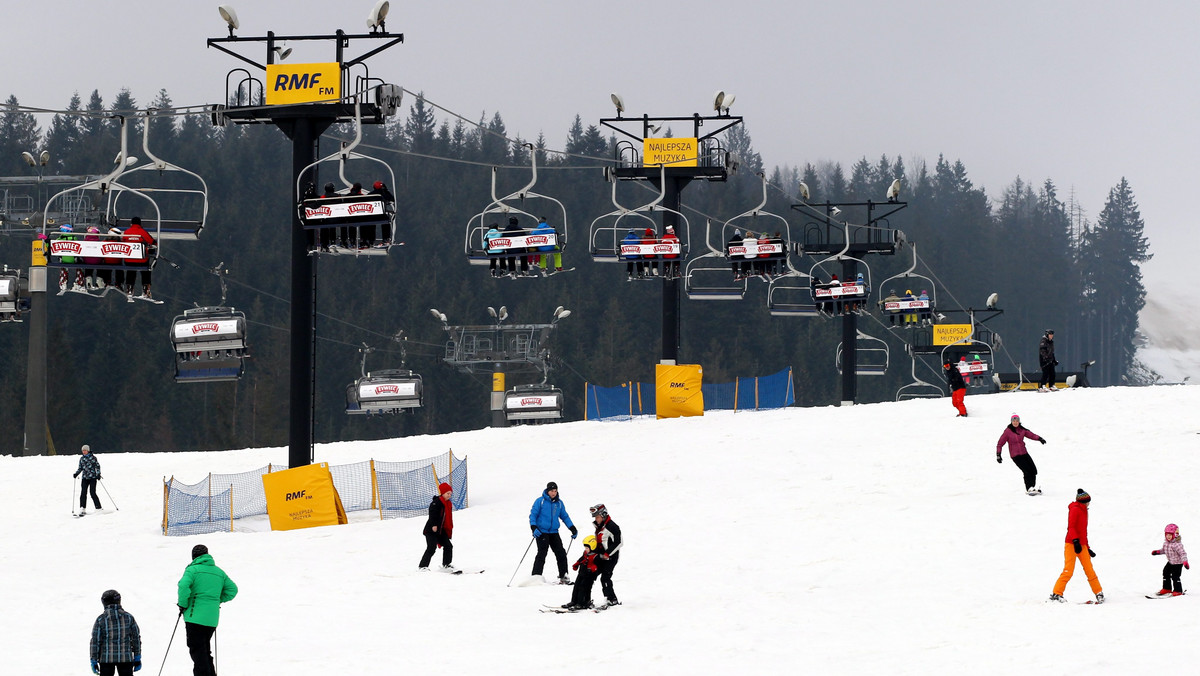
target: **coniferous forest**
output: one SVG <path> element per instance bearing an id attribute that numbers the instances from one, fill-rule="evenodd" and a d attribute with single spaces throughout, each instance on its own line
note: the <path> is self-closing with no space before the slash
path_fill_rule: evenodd
<path id="1" fill-rule="evenodd" d="M 607 387 L 629 381 L 651 382 L 660 353 L 661 283 L 625 281 L 625 265 L 594 264 L 588 254 L 588 225 L 613 208 L 602 168 L 614 159 L 614 137 L 580 116 L 536 139 L 511 139 L 499 112 L 474 123 L 438 114 L 422 99 L 406 95 L 401 113 L 387 124 L 366 127 L 361 151 L 388 162 L 396 173 L 397 239 L 406 243 L 384 258 L 320 257 L 316 263 L 316 441 L 400 437 L 485 427 L 489 422 L 489 377 L 463 374 L 443 362 L 446 334 L 428 310 L 437 307 L 454 324 L 488 324 L 487 306 L 506 306 L 515 323 L 547 323 L 559 304 L 573 311 L 552 336 L 550 381 L 566 392 L 566 420 L 582 419 L 585 381 Z M 151 123 L 157 155 L 202 175 L 209 186 L 210 220 L 198 242 L 166 241 L 153 278 L 160 306 L 69 294 L 49 295 L 49 423 L 52 446 L 70 453 L 86 442 L 102 452 L 239 448 L 287 444 L 289 229 L 294 206 L 289 142 L 277 128 L 257 125 L 215 127 L 206 114 L 158 116 Z M 1138 266 L 1151 257 L 1133 186 L 1117 175 L 1104 205 L 1081 205 L 1053 178 L 1016 177 L 996 195 L 975 186 L 965 164 L 945 156 L 905 162 L 890 149 L 843 164 L 799 157 L 790 165 L 764 168 L 749 120 L 726 133 L 723 143 L 741 162 L 728 183 L 693 183 L 682 194 L 695 256 L 702 251 L 705 220 L 718 224 L 759 204 L 763 171 L 771 186 L 767 208 L 800 228 L 806 216 L 792 209 L 802 180 L 815 203 L 881 200 L 895 177 L 903 180 L 901 198 L 910 205 L 887 223 L 919 246 L 919 272 L 934 279 L 940 308 L 982 309 L 989 294 L 998 292 L 1004 313 L 987 324 L 1004 339 L 996 354 L 997 370 L 1037 372 L 1037 342 L 1046 328 L 1055 330 L 1060 369 L 1073 371 L 1091 359 L 1091 385 L 1144 384 L 1154 377 L 1134 358 L 1145 291 Z M 771 317 L 766 309 L 765 284 L 753 281 L 743 302 L 682 302 L 679 362 L 702 364 L 706 383 L 793 369 L 797 406 L 836 405 L 840 390 L 835 360 L 842 324 L 832 319 Z M 498 166 L 502 195 L 529 182 L 528 142 L 539 159 L 537 191 L 563 201 L 568 215 L 565 266 L 575 270 L 543 279 L 491 279 L 486 267 L 469 266 L 462 249 L 467 222 L 490 202 L 491 166 Z M 106 174 L 119 147 L 117 125 L 106 113 L 173 106 L 166 90 L 143 102 L 124 89 L 113 98 L 72 96 L 45 126 L 12 96 L 0 117 L 0 176 L 38 178 L 21 153 L 48 151 L 44 177 Z M 176 384 L 168 332 L 173 318 L 187 308 L 219 302 L 220 282 L 208 271 L 219 263 L 229 271 L 227 304 L 245 312 L 250 322 L 247 374 L 237 383 Z M 371 346 L 367 369 L 408 367 L 425 377 L 425 407 L 399 416 L 368 417 L 345 414 L 345 387 L 359 376 L 362 344 Z M 23 442 L 28 325 L 4 322 L 0 327 L 0 453 L 19 453 Z M 913 376 L 903 342 L 876 320 L 860 318 L 859 329 L 888 341 L 891 357 L 886 377 L 859 379 L 858 402 L 887 401 Z M 27 269 L 36 226 L 5 218 L 0 230 L 0 263 Z M 884 280 L 913 264 L 908 247 L 895 256 L 869 258 L 873 280 Z M 328 131 L 319 146 L 323 157 L 353 133 L 343 124 Z M 918 364 L 920 378 L 942 384 L 941 370 Z"/>

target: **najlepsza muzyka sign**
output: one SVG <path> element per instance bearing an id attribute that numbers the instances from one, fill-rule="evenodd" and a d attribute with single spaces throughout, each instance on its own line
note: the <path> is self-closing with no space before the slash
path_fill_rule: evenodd
<path id="1" fill-rule="evenodd" d="M 69 239 L 57 239 L 50 243 L 50 256 L 75 256 L 94 257 L 111 259 L 116 258 L 125 259 L 129 258 L 136 259 L 145 258 L 144 251 L 144 245 L 140 242 L 127 242 Z"/>
<path id="2" fill-rule="evenodd" d="M 293 64 L 267 64 L 266 69 L 266 101 L 267 105 L 296 104 L 338 100 L 341 95 L 341 72 L 340 63 L 325 63 Z"/>
<path id="3" fill-rule="evenodd" d="M 665 165 L 669 167 L 693 167 L 698 166 L 698 138 L 648 138 L 643 140 L 643 166 L 650 166 Z"/>
<path id="4" fill-rule="evenodd" d="M 944 346 L 951 345 L 971 336 L 972 334 L 972 324 L 938 324 L 933 326 L 932 344 Z"/>

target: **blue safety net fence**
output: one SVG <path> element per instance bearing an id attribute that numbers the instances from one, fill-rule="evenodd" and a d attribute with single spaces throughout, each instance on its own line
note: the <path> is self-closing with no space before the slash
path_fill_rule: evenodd
<path id="1" fill-rule="evenodd" d="M 740 377 L 730 383 L 701 384 L 705 410 L 763 410 L 787 407 L 796 403 L 791 366 L 774 374 L 758 377 Z M 614 387 L 601 387 L 590 383 L 586 385 L 585 408 L 585 420 L 627 420 L 640 416 L 656 415 L 655 387 L 653 383 L 628 382 Z"/>
<path id="2" fill-rule="evenodd" d="M 456 511 L 468 506 L 468 464 L 449 452 L 432 458 L 403 462 L 366 461 L 329 467 L 333 482 L 346 513 L 377 509 L 381 519 L 424 515 L 441 482 L 449 483 L 453 489 L 452 502 Z M 289 469 L 283 465 L 270 465 L 238 474 L 211 474 L 197 484 L 183 484 L 173 477 L 164 483 L 163 531 L 166 536 L 193 535 L 223 531 L 235 531 L 237 519 L 267 515 L 266 498 L 262 483 L 262 474 Z"/>

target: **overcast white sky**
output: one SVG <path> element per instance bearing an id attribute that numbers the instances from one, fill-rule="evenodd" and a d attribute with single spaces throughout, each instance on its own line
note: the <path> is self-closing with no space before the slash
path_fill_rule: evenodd
<path id="1" fill-rule="evenodd" d="M 1200 248 L 1190 202 L 1199 152 L 1197 75 L 1200 2 L 1014 1 L 1004 3 L 854 0 L 819 3 L 745 0 L 741 2 L 683 1 L 443 0 L 393 3 L 387 29 L 405 35 L 405 43 L 371 59 L 372 73 L 474 119 L 500 111 L 511 134 L 531 139 L 543 131 L 552 147 L 560 148 L 575 113 L 587 124 L 613 113 L 607 94 L 620 91 L 630 114 L 681 115 L 708 111 L 715 89 L 737 94 L 735 107 L 768 166 L 835 160 L 847 167 L 864 155 L 874 162 L 883 154 L 933 162 L 939 153 L 963 161 L 975 183 L 994 197 L 1018 175 L 1037 184 L 1052 177 L 1064 198 L 1072 188 L 1094 220 L 1111 186 L 1127 176 L 1141 205 L 1155 259 L 1145 268 L 1151 293 L 1165 292 L 1170 275 Z M 85 98 L 97 88 L 108 104 L 123 86 L 144 106 L 164 87 L 178 106 L 221 101 L 225 72 L 239 63 L 205 45 L 205 39 L 227 34 L 214 2 L 143 0 L 44 2 L 7 8 L 0 51 L 6 72 L 0 95 L 15 94 L 23 104 L 59 108 L 76 89 Z M 372 0 L 241 0 L 232 3 L 241 18 L 240 36 L 364 31 Z M 300 42 L 289 62 L 332 60 L 332 54 Z"/>

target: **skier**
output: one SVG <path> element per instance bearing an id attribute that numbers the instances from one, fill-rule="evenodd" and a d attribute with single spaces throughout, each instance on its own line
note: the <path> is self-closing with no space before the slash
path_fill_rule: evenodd
<path id="1" fill-rule="evenodd" d="M 589 509 L 594 520 L 597 543 L 597 551 L 599 555 L 597 564 L 603 592 L 609 605 L 620 605 L 614 590 L 612 580 L 613 571 L 618 562 L 622 542 L 621 531 L 618 525 L 612 521 L 604 504 L 596 504 Z"/>
<path id="2" fill-rule="evenodd" d="M 969 417 L 964 402 L 966 391 L 966 384 L 960 371 L 952 362 L 947 361 L 944 365 L 944 369 L 948 384 L 952 394 L 952 403 L 954 407 L 958 412 L 956 417 Z"/>
<path id="3" fill-rule="evenodd" d="M 144 244 L 143 258 L 131 258 L 128 262 L 135 265 L 148 265 L 148 256 L 155 243 L 154 238 L 142 227 L 140 217 L 131 217 L 130 224 L 122 236 L 123 241 Z M 151 293 L 151 272 L 149 268 L 141 270 L 142 289 L 139 295 L 148 299 L 152 298 Z M 134 290 L 136 271 L 127 271 L 125 280 L 126 286 L 126 291 L 130 296 L 135 295 Z"/>
<path id="4" fill-rule="evenodd" d="M 1091 498 L 1081 487 L 1077 491 L 1076 500 L 1068 507 L 1068 523 L 1064 551 L 1065 562 L 1063 571 L 1056 582 L 1049 600 L 1066 603 L 1063 593 L 1073 574 L 1077 558 L 1082 565 L 1091 589 L 1096 594 L 1095 604 L 1103 603 L 1105 599 L 1101 585 L 1093 569 L 1092 560 L 1096 555 L 1089 545 L 1087 536 L 1088 516 L 1088 508 Z"/>
<path id="5" fill-rule="evenodd" d="M 663 265 L 663 274 L 668 278 L 673 279 L 679 277 L 679 254 L 671 253 L 664 253 L 663 258 L 665 261 Z M 673 226 L 669 225 L 665 228 L 664 236 L 661 243 L 674 245 L 679 243 L 679 239 L 674 230 Z"/>
<path id="6" fill-rule="evenodd" d="M 574 586 L 570 602 L 561 607 L 567 610 L 580 610 L 594 608 L 591 598 L 592 588 L 599 571 L 596 552 L 597 544 L 597 536 L 589 535 L 583 538 L 584 551 L 580 558 L 573 564 L 572 568 L 579 571 Z"/>
<path id="7" fill-rule="evenodd" d="M 490 262 L 491 275 L 494 277 L 502 276 L 501 267 L 505 265 L 504 261 L 501 259 L 502 249 L 492 248 L 492 240 L 503 237 L 498 227 L 498 223 L 493 223 L 489 225 L 484 237 L 485 250 Z"/>
<path id="8" fill-rule="evenodd" d="M 96 491 L 97 482 L 101 479 L 101 472 L 100 463 L 90 451 L 90 445 L 84 444 L 81 448 L 81 457 L 76 471 L 72 477 L 78 477 L 82 473 L 83 477 L 81 482 L 80 505 L 80 515 L 85 514 L 86 502 L 87 495 L 90 490 L 95 509 L 98 510 L 102 508 Z"/>
<path id="9" fill-rule="evenodd" d="M 441 570 L 445 572 L 456 572 L 451 564 L 453 556 L 453 546 L 451 542 L 453 527 L 453 520 L 452 516 L 453 506 L 451 501 L 452 487 L 447 483 L 442 482 L 439 486 L 439 495 L 434 496 L 429 507 L 429 516 L 423 531 L 427 543 L 427 547 L 420 561 L 419 566 L 419 571 L 428 571 L 432 556 L 438 547 L 443 548 L 442 563 Z"/>
<path id="10" fill-rule="evenodd" d="M 578 530 L 573 524 L 562 501 L 559 497 L 557 484 L 551 480 L 541 496 L 534 501 L 529 518 L 533 537 L 537 539 L 537 549 L 532 572 L 534 576 L 542 576 L 548 548 L 554 551 L 558 567 L 558 583 L 563 584 L 571 584 L 567 575 L 567 558 L 558 533 L 560 520 L 568 526 L 574 540 L 578 535 Z"/>
<path id="11" fill-rule="evenodd" d="M 644 274 L 644 264 L 641 260 L 640 255 L 636 254 L 621 255 L 627 262 L 627 281 L 631 281 L 634 278 L 635 266 L 637 278 L 641 278 Z M 629 228 L 627 233 L 620 243 L 623 246 L 641 245 L 641 239 L 636 233 L 634 228 Z"/>
<path id="12" fill-rule="evenodd" d="M 1184 593 L 1181 581 L 1181 573 L 1184 568 L 1190 569 L 1188 558 L 1179 534 L 1177 525 L 1172 523 L 1167 525 L 1164 530 L 1164 543 L 1161 549 L 1152 551 L 1152 555 L 1167 555 L 1167 561 L 1163 569 L 1163 586 L 1156 596 L 1179 596 Z"/>
<path id="13" fill-rule="evenodd" d="M 90 658 L 92 673 L 104 676 L 131 676 L 133 672 L 141 669 L 141 646 L 140 631 L 136 620 L 121 607 L 121 595 L 115 590 L 110 589 L 102 593 L 101 599 L 104 610 L 96 619 L 92 630 L 90 644 Z"/>
<path id="14" fill-rule="evenodd" d="M 1039 346 L 1039 364 L 1042 370 L 1042 376 L 1039 382 L 1038 392 L 1044 392 L 1056 390 L 1054 368 L 1058 363 L 1055 356 L 1054 342 L 1054 330 L 1047 330 L 1041 340 Z"/>
<path id="15" fill-rule="evenodd" d="M 194 667 L 193 676 L 215 676 L 216 672 L 210 649 L 210 643 L 219 621 L 220 605 L 236 597 L 238 588 L 222 569 L 216 566 L 205 545 L 197 544 L 191 551 L 192 561 L 186 568 L 178 583 L 177 601 L 180 613 L 185 621 L 186 641 Z"/>
<path id="16" fill-rule="evenodd" d="M 1011 460 L 1023 473 L 1025 488 L 1028 495 L 1039 495 L 1043 492 L 1036 486 L 1037 468 L 1025 447 L 1024 439 L 1028 438 L 1044 445 L 1047 441 L 1042 437 L 1023 427 L 1018 414 L 1014 413 L 1010 418 L 1010 424 L 1006 427 L 997 443 L 996 454 L 997 462 L 1002 463 L 1001 450 L 1007 442 Z"/>

